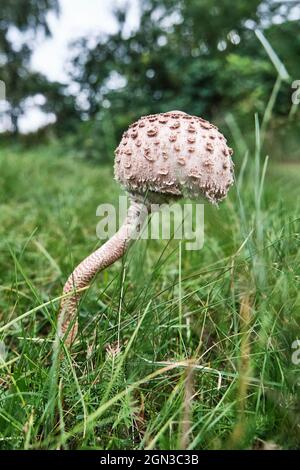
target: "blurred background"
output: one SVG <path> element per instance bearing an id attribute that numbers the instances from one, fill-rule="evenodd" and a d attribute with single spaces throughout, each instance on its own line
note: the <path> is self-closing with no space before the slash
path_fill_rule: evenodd
<path id="1" fill-rule="evenodd" d="M 292 107 L 292 96 L 296 91 L 294 81 L 300 78 L 300 2 L 292 0 L 281 1 L 277 0 L 237 0 L 233 5 L 231 1 L 200 0 L 90 0 L 86 3 L 82 0 L 1 0 L 0 41 L 0 79 L 6 84 L 6 101 L 2 100 L 0 126 L 3 141 L 19 141 L 28 146 L 58 139 L 65 152 L 76 148 L 77 157 L 105 162 L 112 161 L 114 149 L 127 125 L 143 114 L 179 109 L 216 121 L 225 133 L 233 134 L 235 146 L 243 153 L 251 142 L 256 112 L 260 121 L 270 120 L 265 144 L 272 143 L 272 159 L 293 160 L 298 158 L 299 113 L 296 106 Z"/>

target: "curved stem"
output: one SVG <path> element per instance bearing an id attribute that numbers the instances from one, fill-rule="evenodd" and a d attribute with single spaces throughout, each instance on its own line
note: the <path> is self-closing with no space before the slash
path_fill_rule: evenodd
<path id="1" fill-rule="evenodd" d="M 78 290 L 88 286 L 97 273 L 110 265 L 123 256 L 127 249 L 131 239 L 135 238 L 135 235 L 140 232 L 142 226 L 147 216 L 148 212 L 144 204 L 136 199 L 131 198 L 131 203 L 124 223 L 116 234 L 103 245 L 80 263 L 69 277 L 63 289 L 63 294 L 74 293 L 62 299 L 59 312 L 58 321 L 58 330 L 61 337 L 67 333 L 65 344 L 69 346 L 73 343 L 78 330 L 77 311 L 78 304 L 81 294 Z"/>

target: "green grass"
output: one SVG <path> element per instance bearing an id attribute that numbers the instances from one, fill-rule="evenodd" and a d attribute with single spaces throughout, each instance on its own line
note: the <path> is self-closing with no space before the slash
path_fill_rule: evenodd
<path id="1" fill-rule="evenodd" d="M 263 447 L 271 442 L 282 448 L 299 448 L 300 436 L 299 383 L 300 366 L 292 363 L 292 342 L 299 337 L 300 307 L 299 189 L 300 174 L 299 165 L 270 165 L 264 168 L 257 148 L 256 156 L 249 155 L 244 171 L 238 171 L 239 196 L 235 187 L 219 209 L 205 205 L 205 242 L 202 250 L 191 252 L 176 240 L 141 240 L 133 245 L 125 259 L 98 275 L 81 304 L 79 314 L 80 334 L 71 354 L 65 354 L 61 364 L 55 339 L 57 310 L 63 284 L 73 267 L 99 244 L 95 232 L 97 222 L 96 207 L 101 203 L 116 203 L 120 190 L 113 180 L 111 168 L 95 166 L 72 157 L 62 158 L 55 146 L 24 152 L 16 148 L 2 148 L 0 158 L 0 340 L 5 344 L 6 354 L 2 352 L 0 367 L 0 449 L 60 449 L 175 449 L 183 447 L 193 449 L 246 448 Z M 109 344 L 113 350 L 119 335 L 122 351 L 106 352 Z M 261 179 L 266 169 L 265 182 Z"/>

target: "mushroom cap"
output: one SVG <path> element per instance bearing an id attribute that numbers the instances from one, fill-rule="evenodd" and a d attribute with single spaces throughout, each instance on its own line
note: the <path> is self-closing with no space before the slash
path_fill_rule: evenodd
<path id="1" fill-rule="evenodd" d="M 189 197 L 194 199 L 203 196 L 211 202 L 216 203 L 225 198 L 230 187 L 233 183 L 233 163 L 231 159 L 232 149 L 227 146 L 225 137 L 218 131 L 217 127 L 200 117 L 192 116 L 180 111 L 169 112 L 141 117 L 138 121 L 131 125 L 124 134 L 118 147 L 115 152 L 115 178 L 130 193 L 149 196 L 155 193 L 171 199 L 173 197 Z"/>

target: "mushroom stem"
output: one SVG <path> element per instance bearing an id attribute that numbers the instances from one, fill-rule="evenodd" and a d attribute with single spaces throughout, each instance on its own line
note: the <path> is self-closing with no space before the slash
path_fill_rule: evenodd
<path id="1" fill-rule="evenodd" d="M 146 206 L 136 198 L 130 197 L 130 204 L 125 221 L 116 234 L 103 245 L 80 263 L 69 277 L 63 289 L 63 294 L 70 294 L 62 299 L 58 317 L 58 331 L 60 338 L 65 336 L 65 345 L 70 346 L 73 342 L 78 332 L 77 309 L 81 294 L 78 290 L 88 286 L 98 272 L 109 266 L 124 255 L 131 240 L 139 233 L 148 213 Z"/>

